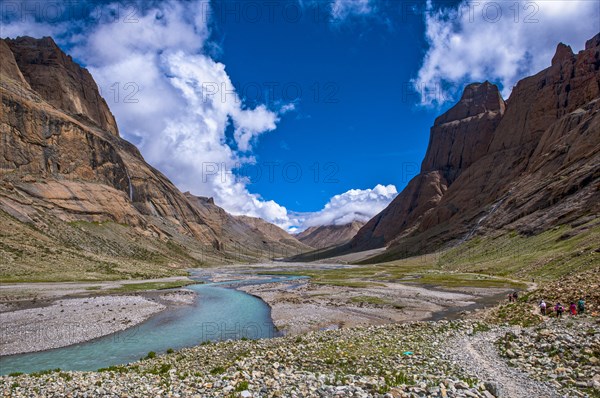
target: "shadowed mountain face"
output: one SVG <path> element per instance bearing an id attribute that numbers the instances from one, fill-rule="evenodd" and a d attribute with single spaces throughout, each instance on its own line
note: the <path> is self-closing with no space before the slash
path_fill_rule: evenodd
<path id="1" fill-rule="evenodd" d="M 597 217 L 600 209 L 600 34 L 587 42 L 584 50 L 575 56 L 568 45 L 560 44 L 549 68 L 518 82 L 507 102 L 502 99 L 496 86 L 487 82 L 467 85 L 459 102 L 435 121 L 430 133 L 430 143 L 419 173 L 387 208 L 368 222 L 345 249 L 350 252 L 388 246 L 386 259 L 434 250 L 450 242 L 461 242 L 475 235 L 505 230 L 515 230 L 522 234 L 536 234 L 557 225 L 567 223 L 585 216 Z"/>
<path id="2" fill-rule="evenodd" d="M 301 242 L 315 249 L 321 249 L 333 246 L 344 244 L 350 241 L 364 224 L 363 222 L 354 221 L 354 222 L 342 225 L 330 225 L 311 227 L 296 235 L 296 238 Z"/>
<path id="3" fill-rule="evenodd" d="M 0 40 L 0 92 L 1 96 L 0 131 L 0 220 L 3 231 L 14 230 L 13 234 L 2 237 L 0 253 L 7 268 L 1 270 L 2 275 L 19 268 L 24 273 L 33 272 L 41 254 L 57 249 L 70 258 L 80 256 L 80 260 L 69 261 L 59 255 L 48 256 L 48 261 L 67 268 L 73 263 L 79 263 L 92 278 L 105 273 L 126 276 L 131 274 L 128 264 L 139 265 L 138 275 L 159 275 L 197 264 L 253 260 L 272 257 L 276 253 L 298 252 L 308 248 L 280 229 L 286 238 L 260 233 L 254 224 L 232 216 L 214 204 L 180 192 L 163 174 L 146 163 L 135 146 L 120 138 L 115 120 L 90 74 L 59 49 L 51 38 L 35 39 L 26 37 L 13 40 Z M 96 264 L 111 264 L 98 271 Z M 146 265 L 154 271 L 146 273 L 142 270 Z"/>

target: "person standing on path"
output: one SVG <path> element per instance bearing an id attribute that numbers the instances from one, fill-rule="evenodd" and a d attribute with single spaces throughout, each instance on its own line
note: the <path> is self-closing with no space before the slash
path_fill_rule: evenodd
<path id="1" fill-rule="evenodd" d="M 544 300 L 541 300 L 541 301 L 539 305 L 541 314 L 544 316 L 546 315 L 546 310 L 547 306 Z"/>
<path id="2" fill-rule="evenodd" d="M 570 313 L 571 316 L 575 316 L 577 313 L 577 308 L 574 302 L 571 302 L 570 305 L 569 309 Z"/>
<path id="3" fill-rule="evenodd" d="M 585 302 L 583 298 L 580 298 L 577 304 L 577 310 L 579 315 L 582 315 L 585 311 Z"/>
<path id="4" fill-rule="evenodd" d="M 557 303 L 554 309 L 555 309 L 556 314 L 557 318 L 561 318 L 564 311 L 564 307 L 559 303 Z"/>

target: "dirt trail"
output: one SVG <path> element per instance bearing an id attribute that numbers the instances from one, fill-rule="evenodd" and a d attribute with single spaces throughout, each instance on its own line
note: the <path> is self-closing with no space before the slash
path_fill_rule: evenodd
<path id="1" fill-rule="evenodd" d="M 497 397 L 524 398 L 557 398 L 561 396 L 552 385 L 531 379 L 527 374 L 513 367 L 508 366 L 507 362 L 499 356 L 494 343 L 503 332 L 492 332 L 478 333 L 473 336 L 467 336 L 454 341 L 450 346 L 450 356 L 466 371 L 481 380 L 495 385 Z"/>

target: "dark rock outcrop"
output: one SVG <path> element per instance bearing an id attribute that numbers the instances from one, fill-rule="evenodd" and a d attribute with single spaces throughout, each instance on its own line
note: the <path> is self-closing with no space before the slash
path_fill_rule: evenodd
<path id="1" fill-rule="evenodd" d="M 352 243 L 362 249 L 381 247 L 400 235 L 410 234 L 418 227 L 425 228 L 443 222 L 456 213 L 454 208 L 435 210 L 451 184 L 460 176 L 462 172 L 486 154 L 497 127 L 505 112 L 505 104 L 496 85 L 485 82 L 467 85 L 460 101 L 444 114 L 437 118 L 430 132 L 429 146 L 421 167 L 421 173 L 409 182 L 408 186 L 395 198 L 389 206 L 371 220 L 361 229 Z M 426 216 L 435 211 L 425 224 L 420 225 Z"/>
<path id="2" fill-rule="evenodd" d="M 451 242 L 460 242 L 473 236 L 501 230 L 516 230 L 523 234 L 536 234 L 554 226 L 590 214 L 598 216 L 600 209 L 600 34 L 587 42 L 585 50 L 574 56 L 570 47 L 560 44 L 549 68 L 518 82 L 507 102 L 503 101 L 496 87 L 488 82 L 467 86 L 460 101 L 443 115 L 437 118 L 431 130 L 430 143 L 419 175 L 415 177 L 390 205 L 366 224 L 348 246 L 348 250 L 356 251 L 388 246 L 387 260 L 391 252 L 406 255 L 433 250 Z"/>

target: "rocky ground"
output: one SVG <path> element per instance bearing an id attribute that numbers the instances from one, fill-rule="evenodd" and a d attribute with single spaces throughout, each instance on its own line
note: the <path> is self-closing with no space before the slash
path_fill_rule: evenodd
<path id="1" fill-rule="evenodd" d="M 559 323 L 552 321 L 542 329 L 522 329 L 518 327 L 497 326 L 470 320 L 407 323 L 323 331 L 266 340 L 240 340 L 207 344 L 163 355 L 124 366 L 118 366 L 96 372 L 43 372 L 31 375 L 13 375 L 0 377 L 0 391 L 4 396 L 21 397 L 29 396 L 184 397 L 387 397 L 520 397 L 599 396 L 600 387 L 596 381 L 599 368 L 593 357 L 597 358 L 600 324 L 592 317 Z M 535 337 L 547 329 L 561 336 L 562 356 L 535 344 Z M 511 359 L 504 358 L 507 335 L 515 356 Z M 571 375 L 575 383 L 564 383 L 565 378 L 551 376 L 556 371 Z M 578 333 L 585 333 L 586 339 L 574 338 Z M 564 361 L 556 363 L 557 354 Z M 587 358 L 584 364 L 577 358 Z M 573 370 L 558 370 L 559 366 Z M 543 365 L 556 362 L 555 366 Z"/>
<path id="2" fill-rule="evenodd" d="M 538 326 L 533 328 L 512 330 L 505 333 L 497 342 L 498 351 L 508 360 L 509 366 L 521 369 L 528 373 L 530 377 L 536 380 L 548 381 L 554 386 L 572 396 L 600 396 L 600 320 L 594 321 L 577 317 L 568 317 L 562 319 L 550 318 Z"/>
<path id="3" fill-rule="evenodd" d="M 239 289 L 259 297 L 269 304 L 272 310 L 271 315 L 278 329 L 293 335 L 323 329 L 375 325 L 412 320 L 427 320 L 435 314 L 439 315 L 451 311 L 458 312 L 462 309 L 484 306 L 486 300 L 498 295 L 503 296 L 507 289 L 487 289 L 465 288 L 461 291 L 445 291 L 413 285 L 394 283 L 378 283 L 373 286 L 357 288 L 349 286 L 337 286 L 317 284 L 305 280 L 238 287 Z"/>
<path id="4" fill-rule="evenodd" d="M 526 297 L 528 302 L 536 304 L 543 298 L 549 304 L 553 304 L 560 302 L 567 308 L 571 302 L 577 302 L 578 298 L 583 298 L 586 302 L 586 310 L 590 313 L 596 315 L 600 314 L 600 267 L 596 267 L 584 272 L 574 272 L 556 281 L 545 283 L 533 294 Z"/>
<path id="5" fill-rule="evenodd" d="M 441 392 L 443 388 L 449 396 L 483 396 L 478 382 L 461 378 L 452 363 L 442 360 L 435 345 L 441 348 L 443 340 L 461 333 L 464 328 L 445 322 L 434 324 L 420 323 L 317 332 L 302 336 L 253 341 L 230 341 L 195 347 L 123 367 L 117 367 L 97 373 L 61 372 L 30 376 L 25 375 L 4 377 L 2 387 L 5 395 L 25 396 L 36 390 L 43 395 L 74 395 L 145 396 L 286 396 L 381 396 L 387 392 L 400 397 L 405 392 L 419 394 Z"/>
<path id="6" fill-rule="evenodd" d="M 67 298 L 56 300 L 29 302 L 26 308 L 16 309 L 10 306 L 5 306 L 0 309 L 0 355 L 7 355 L 38 351 L 67 346 L 86 341 L 127 329 L 140 323 L 169 306 L 190 304 L 196 296 L 192 291 L 183 289 L 174 291 L 147 293 L 143 295 L 119 295 L 91 296 L 83 298 Z"/>
<path id="7" fill-rule="evenodd" d="M 506 362 L 501 359 L 494 344 L 505 331 L 504 329 L 495 329 L 475 336 L 460 336 L 449 343 L 453 347 L 448 354 L 449 358 L 459 364 L 461 368 L 473 377 L 482 380 L 489 380 L 486 385 L 487 389 L 494 395 L 500 397 L 522 398 L 537 397 L 560 397 L 556 390 L 555 386 L 548 385 L 547 380 L 533 380 L 529 376 L 519 369 L 510 367 Z"/>

